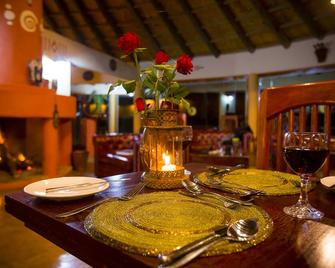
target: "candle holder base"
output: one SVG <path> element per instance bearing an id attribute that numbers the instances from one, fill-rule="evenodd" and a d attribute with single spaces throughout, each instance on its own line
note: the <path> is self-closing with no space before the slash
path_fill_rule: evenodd
<path id="1" fill-rule="evenodd" d="M 186 180 L 190 178 L 190 171 L 186 170 L 182 169 L 184 170 L 172 171 L 153 171 L 145 172 L 143 178 L 143 179 L 146 183 L 146 186 L 150 188 L 157 189 L 172 189 L 181 188 L 183 187 L 181 183 L 182 180 Z"/>

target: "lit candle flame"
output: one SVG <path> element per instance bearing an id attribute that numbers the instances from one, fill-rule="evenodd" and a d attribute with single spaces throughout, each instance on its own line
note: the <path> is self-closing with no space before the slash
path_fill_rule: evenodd
<path id="1" fill-rule="evenodd" d="M 171 160 L 171 157 L 168 155 L 166 154 L 164 152 L 162 157 L 165 164 L 165 165 L 169 165 Z"/>
<path id="2" fill-rule="evenodd" d="M 165 164 L 162 167 L 162 171 L 172 171 L 176 170 L 176 165 L 172 164 L 171 163 L 171 156 L 167 154 L 163 153 L 162 157 Z"/>

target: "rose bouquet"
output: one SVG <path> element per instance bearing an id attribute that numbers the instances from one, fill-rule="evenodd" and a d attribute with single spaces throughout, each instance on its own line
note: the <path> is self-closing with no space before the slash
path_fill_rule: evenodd
<path id="1" fill-rule="evenodd" d="M 137 109 L 143 117 L 160 109 L 171 109 L 176 105 L 182 105 L 190 115 L 194 115 L 196 111 L 185 98 L 188 94 L 188 90 L 184 87 L 174 80 L 177 72 L 185 75 L 190 74 L 193 70 L 193 65 L 190 57 L 185 54 L 180 55 L 175 62 L 169 63 L 169 61 L 172 61 L 168 55 L 163 51 L 158 51 L 152 64 L 148 68 L 141 69 L 139 62 L 139 54 L 144 52 L 146 48 L 140 48 L 140 38 L 134 33 L 128 32 L 118 38 L 118 47 L 126 54 L 121 57 L 121 59 L 130 58 L 133 60 L 137 71 L 136 79 L 130 80 L 120 80 L 110 88 L 110 92 L 116 86 L 122 85 L 125 90 L 129 93 L 135 92 L 135 104 Z M 155 105 L 150 106 L 146 100 L 150 98 L 155 100 Z"/>

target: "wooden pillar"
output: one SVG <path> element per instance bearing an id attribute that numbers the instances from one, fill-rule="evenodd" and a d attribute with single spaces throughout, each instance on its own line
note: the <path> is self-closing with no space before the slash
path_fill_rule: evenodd
<path id="1" fill-rule="evenodd" d="M 42 0 L 35 0 L 33 1 L 1 1 L 0 10 L 0 31 L 1 35 L 0 42 L 0 56 L 2 64 L 0 64 L 0 84 L 30 84 L 28 72 L 28 66 L 29 62 L 35 59 L 41 60 L 42 52 L 42 47 L 40 27 L 42 23 Z"/>
<path id="2" fill-rule="evenodd" d="M 247 113 L 246 116 L 249 127 L 252 129 L 255 138 L 257 135 L 257 124 L 258 104 L 258 75 L 256 74 L 249 74 L 248 77 L 248 86 L 246 98 L 247 98 L 247 110 L 246 108 Z"/>
<path id="3" fill-rule="evenodd" d="M 65 166 L 70 166 L 71 164 L 72 141 L 72 120 L 68 119 L 62 119 L 61 121 L 60 119 L 59 130 L 59 161 L 60 165 Z"/>
<path id="4" fill-rule="evenodd" d="M 97 124 L 95 119 L 87 118 L 85 118 L 84 121 L 85 137 L 85 141 L 86 149 L 88 152 L 89 158 L 93 158 L 94 156 L 94 152 L 93 137 L 96 133 Z"/>
<path id="5" fill-rule="evenodd" d="M 118 95 L 114 95 L 110 94 L 108 99 L 109 103 L 109 109 L 108 114 L 109 112 L 108 121 L 109 119 L 108 129 L 110 133 L 114 132 L 118 132 L 119 114 L 119 97 Z"/>
<path id="6" fill-rule="evenodd" d="M 59 144 L 58 129 L 54 127 L 53 122 L 53 118 L 43 119 L 42 129 L 43 143 L 43 174 L 50 176 L 50 177 L 57 176 L 57 171 L 59 159 Z"/>

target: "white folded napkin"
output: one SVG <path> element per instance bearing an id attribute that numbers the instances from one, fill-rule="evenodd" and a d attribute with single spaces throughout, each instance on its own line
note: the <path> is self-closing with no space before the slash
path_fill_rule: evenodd
<path id="1" fill-rule="evenodd" d="M 320 178 L 320 182 L 324 185 L 328 187 L 332 187 L 335 186 L 335 176 L 327 176 L 329 177 L 325 177 L 321 179 Z"/>

